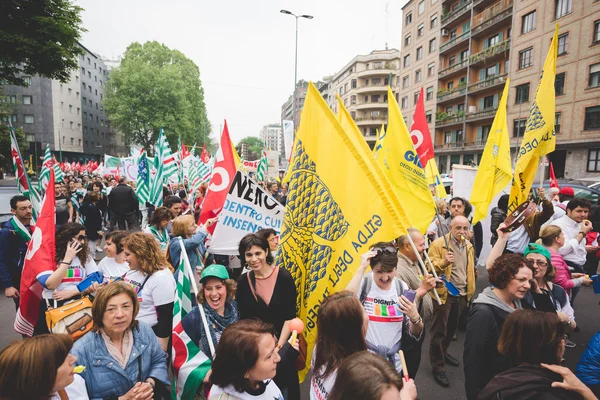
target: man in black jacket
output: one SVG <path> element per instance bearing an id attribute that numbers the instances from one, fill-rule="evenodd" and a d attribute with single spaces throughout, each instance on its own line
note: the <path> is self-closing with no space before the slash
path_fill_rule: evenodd
<path id="1" fill-rule="evenodd" d="M 121 177 L 119 180 L 119 184 L 111 190 L 108 196 L 109 203 L 109 207 L 111 214 L 111 229 L 128 230 L 139 230 L 138 222 L 139 202 L 133 189 L 126 184 L 126 177 Z"/>

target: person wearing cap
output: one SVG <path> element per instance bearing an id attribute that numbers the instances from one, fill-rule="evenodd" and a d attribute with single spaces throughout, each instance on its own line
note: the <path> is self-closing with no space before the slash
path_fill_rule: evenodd
<path id="1" fill-rule="evenodd" d="M 574 188 L 567 186 L 559 189 L 558 194 L 558 202 L 554 203 L 554 215 L 550 219 L 547 224 L 549 224 L 553 221 L 562 217 L 566 215 L 566 207 L 569 201 L 574 198 Z"/>
<path id="2" fill-rule="evenodd" d="M 239 316 L 237 302 L 234 300 L 237 288 L 236 282 L 230 276 L 225 266 L 218 264 L 211 264 L 202 271 L 197 297 L 198 305 L 181 320 L 182 328 L 189 337 L 208 358 L 215 360 L 210 348 L 209 339 L 213 344 L 215 350 L 224 330 L 233 323 L 239 320 Z M 209 370 L 203 380 L 205 384 L 197 390 L 206 397 L 211 370 Z M 206 333 L 199 307 L 203 308 L 210 333 Z"/>

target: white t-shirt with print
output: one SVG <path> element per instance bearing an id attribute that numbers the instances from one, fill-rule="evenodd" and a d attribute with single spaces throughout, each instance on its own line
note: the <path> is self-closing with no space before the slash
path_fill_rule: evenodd
<path id="1" fill-rule="evenodd" d="M 104 278 L 103 283 L 111 282 L 118 278 L 122 277 L 126 273 L 130 270 L 128 262 L 124 262 L 120 264 L 113 258 L 108 257 L 104 257 L 98 265 L 98 270 L 102 273 Z"/>
<path id="2" fill-rule="evenodd" d="M 174 302 L 175 298 L 176 284 L 172 273 L 167 268 L 156 272 L 149 276 L 145 284 L 147 274 L 139 270 L 129 270 L 123 277 L 124 282 L 129 283 L 137 294 L 140 303 L 140 307 L 137 320 L 143 322 L 152 327 L 158 323 L 156 307 Z"/>
<path id="3" fill-rule="evenodd" d="M 280 390 L 276 384 L 272 380 L 268 382 L 268 383 L 263 394 L 257 395 L 252 395 L 245 392 L 241 393 L 236 391 L 232 386 L 222 388 L 218 386 L 212 386 L 209 397 L 210 400 L 215 399 L 219 399 L 220 394 L 228 394 L 238 399 L 243 400 L 285 400 Z"/>
<path id="4" fill-rule="evenodd" d="M 78 284 L 82 282 L 88 275 L 98 271 L 97 263 L 90 257 L 84 267 L 79 258 L 75 256 L 68 268 L 64 277 L 55 290 L 59 291 L 76 289 Z M 43 294 L 43 298 L 48 299 L 52 299 L 53 290 L 44 289 Z M 55 271 L 46 271 L 41 273 L 39 277 L 43 275 L 49 276 Z"/>
<path id="5" fill-rule="evenodd" d="M 89 397 L 87 393 L 87 390 L 84 379 L 79 375 L 75 373 L 74 377 L 74 381 L 69 385 L 65 389 L 66 393 L 68 396 L 69 400 L 89 400 Z M 60 400 L 60 396 L 56 393 L 50 397 L 50 400 Z"/>
<path id="6" fill-rule="evenodd" d="M 310 400 L 326 400 L 334 385 L 337 375 L 337 370 L 331 372 L 325 379 L 316 378 L 314 374 L 312 376 L 310 386 Z"/>

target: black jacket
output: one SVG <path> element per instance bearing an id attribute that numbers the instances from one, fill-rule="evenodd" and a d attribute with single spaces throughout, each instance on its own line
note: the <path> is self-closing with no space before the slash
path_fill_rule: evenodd
<path id="1" fill-rule="evenodd" d="M 119 184 L 111 190 L 108 198 L 110 211 L 116 215 L 123 216 L 132 212 L 137 212 L 139 209 L 139 203 L 137 198 L 133 189 L 125 184 Z"/>
<path id="2" fill-rule="evenodd" d="M 510 369 L 495 376 L 481 392 L 478 398 L 480 400 L 567 400 L 583 399 L 578 393 L 551 387 L 553 382 L 562 382 L 562 377 L 555 373 L 539 366 L 527 365 L 522 365 Z"/>
<path id="3" fill-rule="evenodd" d="M 28 244 L 17 234 L 13 225 L 12 220 L 8 220 L 1 225 L 0 230 L 0 285 L 5 288 L 14 287 L 20 291 L 20 283 L 21 275 Z"/>
<path id="4" fill-rule="evenodd" d="M 500 224 L 504 222 L 507 217 L 507 213 L 501 209 L 496 207 L 491 210 L 491 217 L 490 230 L 492 235 L 490 241 L 492 247 L 496 242 L 498 240 L 498 236 L 496 232 Z"/>
<path id="5" fill-rule="evenodd" d="M 468 319 L 463 358 L 465 379 L 465 387 L 467 398 L 471 400 L 477 399 L 478 394 L 496 374 L 505 371 L 513 366 L 509 358 L 498 353 L 497 346 L 502 326 L 509 313 L 497 307 L 488 304 L 474 303 L 471 308 Z"/>

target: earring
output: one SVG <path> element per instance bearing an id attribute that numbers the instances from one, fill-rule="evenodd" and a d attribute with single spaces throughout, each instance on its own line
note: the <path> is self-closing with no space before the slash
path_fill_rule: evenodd
<path id="1" fill-rule="evenodd" d="M 249 375 L 247 372 L 244 376 L 245 379 L 249 379 Z"/>

